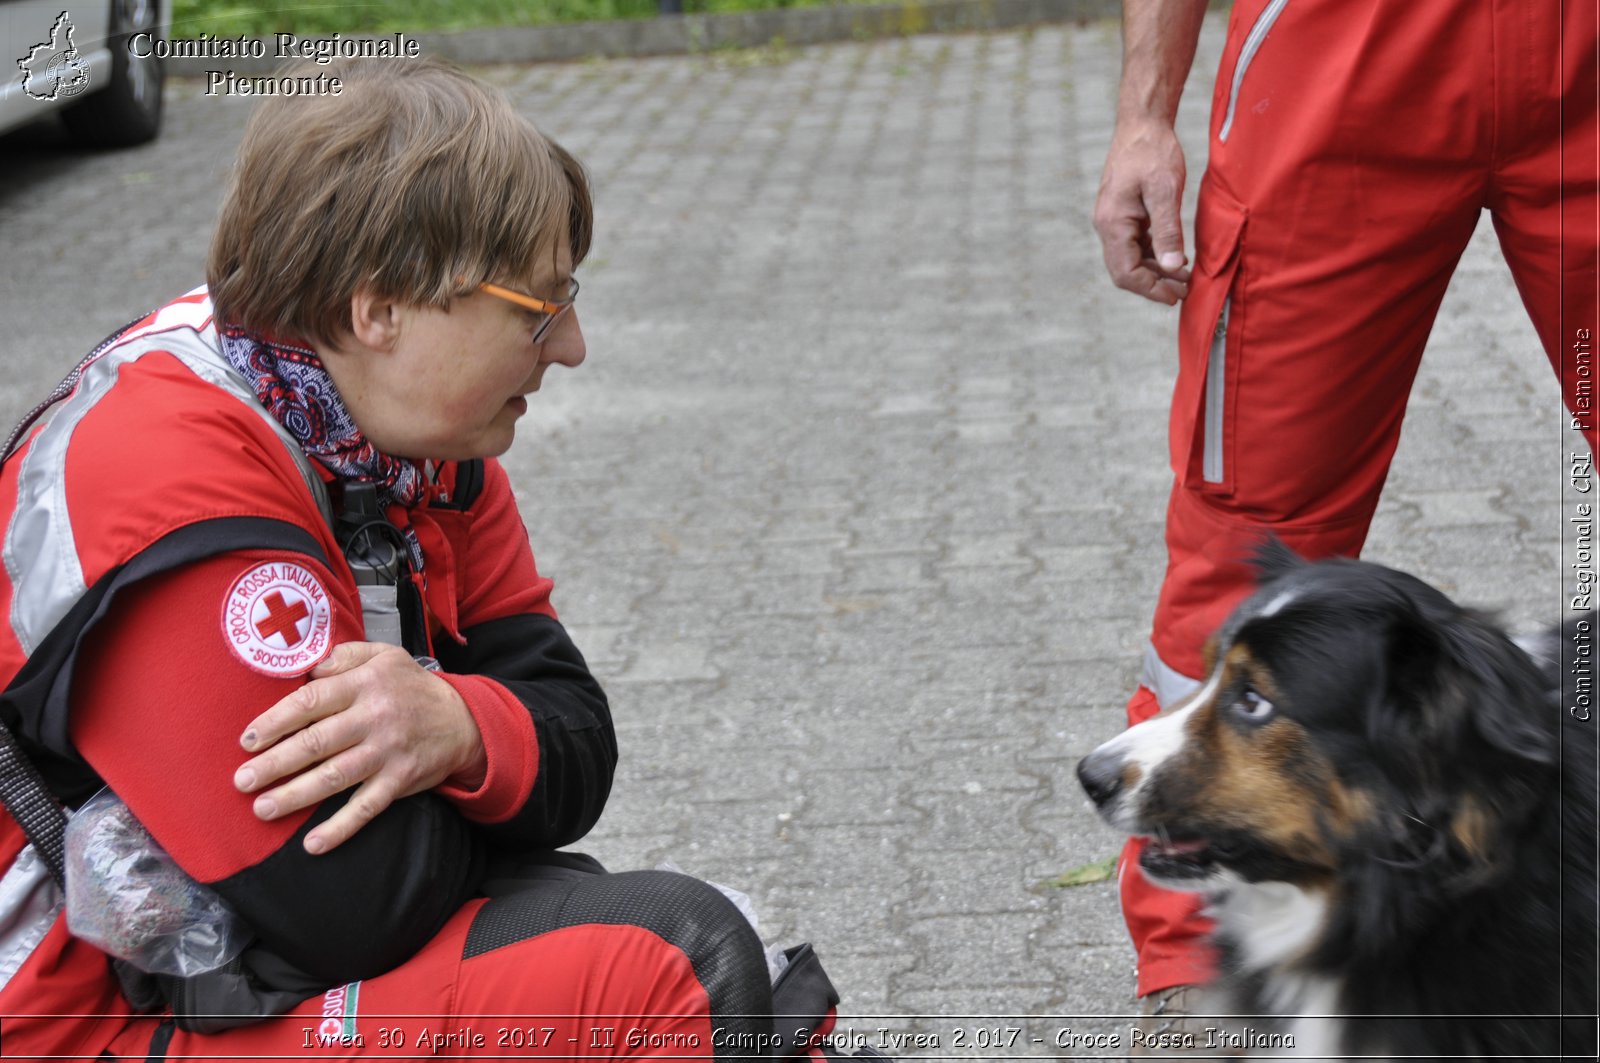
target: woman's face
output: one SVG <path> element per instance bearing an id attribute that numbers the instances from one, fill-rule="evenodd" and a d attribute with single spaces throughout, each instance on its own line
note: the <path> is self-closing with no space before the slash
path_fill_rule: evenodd
<path id="1" fill-rule="evenodd" d="M 543 315 L 480 291 L 453 301 L 448 310 L 392 303 L 387 313 L 393 329 L 363 334 L 358 305 L 356 337 L 370 350 L 357 352 L 354 359 L 325 359 L 354 419 L 376 448 L 386 453 L 414 459 L 465 460 L 502 454 L 512 445 L 516 421 L 528 410 L 527 395 L 540 389 L 543 375 L 552 363 L 576 368 L 584 359 L 586 350 L 575 306 L 562 315 L 535 345 L 531 338 Z M 565 246 L 530 295 L 551 300 L 567 290 L 572 258 Z"/>

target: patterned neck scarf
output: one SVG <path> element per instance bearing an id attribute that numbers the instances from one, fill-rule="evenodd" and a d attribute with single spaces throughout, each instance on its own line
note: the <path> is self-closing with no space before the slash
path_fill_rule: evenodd
<path id="1" fill-rule="evenodd" d="M 252 387 L 263 406 L 299 442 L 306 454 L 328 468 L 341 480 L 376 483 L 380 504 L 410 507 L 420 500 L 427 488 L 424 471 L 419 463 L 381 453 L 368 441 L 351 416 L 318 356 L 310 349 L 267 340 L 233 325 L 219 328 L 224 356 Z"/>
<path id="2" fill-rule="evenodd" d="M 380 507 L 412 507 L 426 495 L 427 477 L 421 463 L 388 455 L 377 450 L 358 428 L 317 355 L 311 349 L 269 340 L 231 324 L 218 327 L 224 356 L 252 387 L 263 406 L 298 441 L 305 453 L 344 481 L 376 483 Z M 414 529 L 404 528 L 414 571 L 421 571 L 422 553 Z"/>

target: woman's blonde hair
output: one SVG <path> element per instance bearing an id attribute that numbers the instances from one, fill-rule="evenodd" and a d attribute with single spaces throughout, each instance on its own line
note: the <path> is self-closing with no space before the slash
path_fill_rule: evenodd
<path id="1" fill-rule="evenodd" d="M 279 96 L 260 103 L 247 126 L 210 248 L 206 275 L 218 320 L 315 344 L 336 343 L 351 330 L 351 299 L 358 289 L 412 304 L 442 307 L 486 280 L 527 291 L 567 240 L 575 267 L 587 254 L 592 233 L 592 204 L 586 176 L 576 159 L 514 112 L 502 94 L 437 60 L 342 60 L 308 69 L 340 80 L 340 94 Z M 308 72 L 302 67 L 286 72 L 285 78 Z"/>

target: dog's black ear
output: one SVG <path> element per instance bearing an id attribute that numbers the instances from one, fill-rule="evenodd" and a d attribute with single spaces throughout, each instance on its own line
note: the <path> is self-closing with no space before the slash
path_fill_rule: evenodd
<path id="1" fill-rule="evenodd" d="M 1258 584 L 1264 584 L 1272 581 L 1307 563 L 1281 540 L 1277 535 L 1268 533 L 1263 538 L 1253 554 L 1250 563 L 1256 574 Z"/>
<path id="2" fill-rule="evenodd" d="M 1551 710 L 1542 674 L 1526 655 L 1485 618 L 1469 613 L 1445 630 L 1450 654 L 1470 684 L 1469 702 L 1472 720 L 1480 734 L 1496 748 L 1524 759 L 1544 765 L 1555 765 L 1559 755 L 1559 740 L 1556 714 Z"/>
<path id="3" fill-rule="evenodd" d="M 1542 677 L 1526 655 L 1486 619 L 1467 611 L 1448 616 L 1409 613 L 1390 626 L 1388 648 L 1391 695 L 1408 708 L 1407 719 L 1416 731 L 1412 737 L 1448 755 L 1465 753 L 1460 737 L 1467 728 L 1494 749 L 1530 764 L 1552 765 L 1558 757 L 1558 741 L 1554 719 L 1547 706 Z"/>

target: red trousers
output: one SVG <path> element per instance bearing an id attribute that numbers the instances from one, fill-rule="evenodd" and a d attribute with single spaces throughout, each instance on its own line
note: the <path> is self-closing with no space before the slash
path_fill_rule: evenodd
<path id="1" fill-rule="evenodd" d="M 59 1018 L 15 1023 L 4 1047 L 6 1058 L 95 1056 L 119 1059 L 213 1060 L 354 1058 L 407 1059 L 507 1057 L 557 1060 L 661 1057 L 723 1061 L 752 1056 L 784 1058 L 776 1039 L 802 1023 L 775 1022 L 766 962 L 756 933 L 728 900 L 707 883 L 662 871 L 542 880 L 490 900 L 472 900 L 414 957 L 386 974 L 321 992 L 283 1015 L 208 1035 L 181 1031 L 159 1016 L 130 1016 L 107 1044 L 51 1043 Z"/>
<path id="2" fill-rule="evenodd" d="M 700 1056 L 710 1060 L 711 1010 L 686 956 L 638 926 L 578 926 L 551 932 L 465 960 L 462 947 L 478 903 L 465 907 L 419 955 L 393 972 L 316 995 L 285 1016 L 211 1035 L 175 1032 L 166 1046 L 165 1059 L 329 1058 L 534 1057 Z M 143 1059 L 151 1054 L 153 1019 L 136 1021 L 109 1050 L 118 1058 Z"/>
<path id="3" fill-rule="evenodd" d="M 1167 517 L 1168 561 L 1143 685 L 1128 706 L 1130 724 L 1185 696 L 1203 673 L 1202 645 L 1252 585 L 1244 559 L 1269 530 L 1306 557 L 1359 554 L 1396 446 L 1409 389 L 1447 283 L 1483 209 L 1490 212 L 1506 260 L 1579 429 L 1594 447 L 1594 347 L 1597 337 L 1597 151 L 1597 0 L 1239 0 L 1234 6 L 1213 100 L 1208 169 L 1202 180 L 1194 232 L 1195 268 L 1179 324 L 1180 369 L 1169 423 L 1174 484 Z M 1205 980 L 1212 971 L 1194 898 L 1154 889 L 1136 871 L 1137 844 L 1124 851 L 1121 881 L 1125 917 L 1139 955 L 1138 993 Z M 1552 458 L 1552 484 L 1565 479 Z"/>

